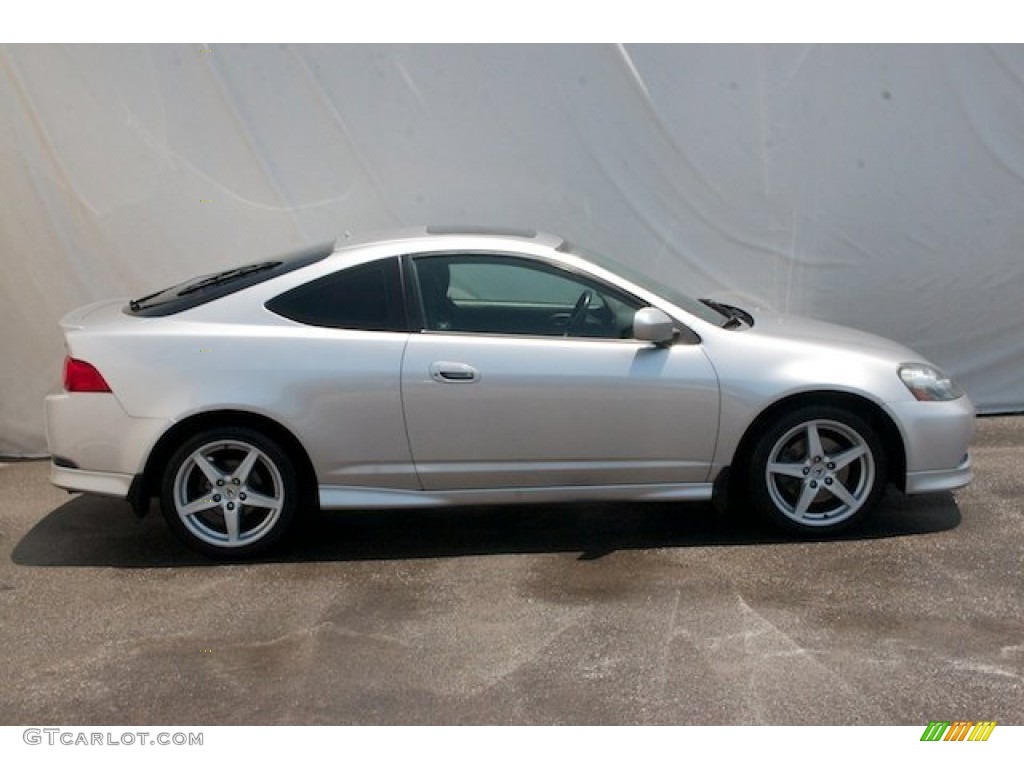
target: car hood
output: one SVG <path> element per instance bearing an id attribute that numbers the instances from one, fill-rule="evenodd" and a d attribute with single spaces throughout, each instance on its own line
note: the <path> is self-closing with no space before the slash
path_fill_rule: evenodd
<path id="1" fill-rule="evenodd" d="M 921 360 L 921 356 L 902 344 L 880 336 L 840 325 L 795 316 L 763 311 L 754 312 L 755 325 L 744 332 L 756 336 L 781 340 L 822 344 L 832 348 L 841 347 L 855 352 L 879 354 L 889 356 L 899 361 Z"/>

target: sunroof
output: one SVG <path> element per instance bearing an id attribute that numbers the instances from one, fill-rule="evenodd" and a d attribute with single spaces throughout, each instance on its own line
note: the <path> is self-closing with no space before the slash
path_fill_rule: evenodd
<path id="1" fill-rule="evenodd" d="M 429 225 L 426 230 L 428 234 L 441 235 L 464 234 L 505 236 L 532 239 L 538 235 L 535 230 L 523 228 L 510 228 L 481 225 Z"/>

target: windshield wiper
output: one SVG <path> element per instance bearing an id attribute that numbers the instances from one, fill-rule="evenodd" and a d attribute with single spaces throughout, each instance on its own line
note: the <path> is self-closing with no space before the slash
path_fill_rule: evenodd
<path id="1" fill-rule="evenodd" d="M 726 329 L 733 329 L 745 325 L 752 327 L 754 323 L 753 317 L 749 313 L 739 308 L 709 299 L 699 299 L 704 304 L 717 311 L 728 319 L 722 327 Z"/>
<path id="2" fill-rule="evenodd" d="M 160 295 L 163 291 L 158 291 L 137 299 L 133 299 L 129 300 L 129 308 L 134 312 L 136 312 L 143 308 L 143 305 L 148 301 Z"/>
<path id="3" fill-rule="evenodd" d="M 700 301 L 707 306 L 715 310 L 724 316 L 727 320 L 722 327 L 726 329 L 730 329 L 738 327 L 742 324 L 740 318 L 736 312 L 726 305 L 703 297 Z"/>
<path id="4" fill-rule="evenodd" d="M 219 285 L 243 276 L 275 267 L 280 262 L 265 262 L 228 270 L 202 279 L 178 291 L 177 296 L 184 296 L 210 286 Z"/>

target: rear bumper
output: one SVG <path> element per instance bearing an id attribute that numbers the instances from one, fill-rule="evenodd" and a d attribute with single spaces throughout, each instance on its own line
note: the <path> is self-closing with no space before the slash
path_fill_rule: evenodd
<path id="1" fill-rule="evenodd" d="M 50 394 L 45 401 L 45 421 L 49 451 L 55 459 L 50 472 L 51 481 L 59 487 L 78 491 L 125 497 L 133 477 L 143 471 L 149 452 L 170 424 L 166 419 L 140 418 L 128 416 L 114 395 L 106 393 L 62 393 Z"/>
<path id="2" fill-rule="evenodd" d="M 51 464 L 49 479 L 53 485 L 68 491 L 89 493 L 120 498 L 127 498 L 133 482 L 133 475 L 110 472 L 103 472 L 68 468 Z"/>

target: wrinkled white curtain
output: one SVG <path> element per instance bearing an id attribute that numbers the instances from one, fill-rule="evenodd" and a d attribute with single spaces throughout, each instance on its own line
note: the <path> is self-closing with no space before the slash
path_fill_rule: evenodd
<path id="1" fill-rule="evenodd" d="M 186 277 L 340 234 L 413 223 L 493 223 L 553 230 L 696 295 L 731 294 L 761 305 L 842 323 L 902 340 L 957 375 L 984 412 L 1024 408 L 1024 48 L 973 46 L 214 46 L 3 46 L 0 55 L 0 455 L 44 453 L 41 399 L 58 381 L 63 349 L 57 319 L 69 309 L 100 298 L 144 294 Z"/>

